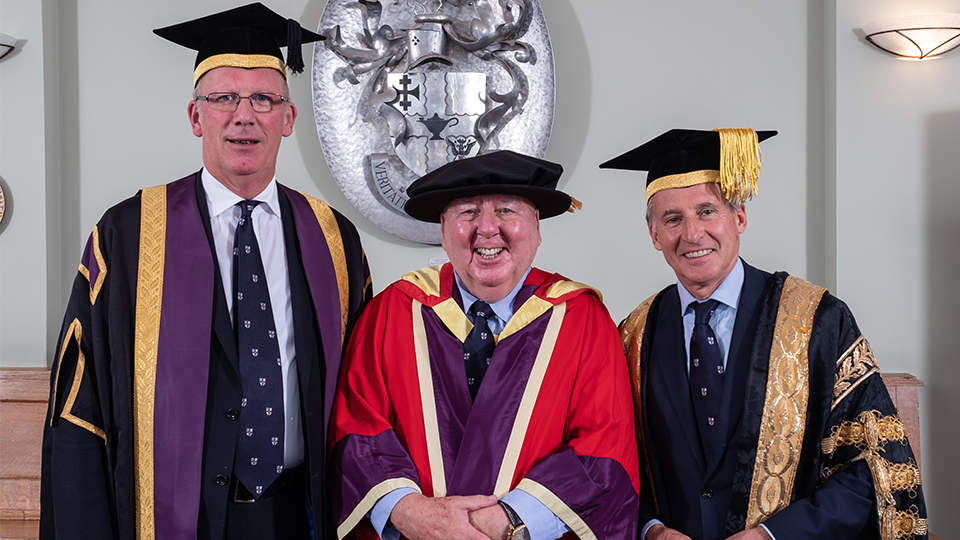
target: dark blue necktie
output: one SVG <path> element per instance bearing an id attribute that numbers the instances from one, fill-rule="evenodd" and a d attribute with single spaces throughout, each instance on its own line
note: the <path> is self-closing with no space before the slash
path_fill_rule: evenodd
<path id="1" fill-rule="evenodd" d="M 724 371 L 720 347 L 713 330 L 709 325 L 709 319 L 720 303 L 716 300 L 709 300 L 701 303 L 693 302 L 695 313 L 695 322 L 690 341 L 690 359 L 689 382 L 697 421 L 705 454 L 708 460 L 712 456 L 719 420 Z"/>
<path id="2" fill-rule="evenodd" d="M 474 326 L 463 344 L 465 365 L 468 385 L 472 400 L 474 400 L 493 353 L 495 346 L 493 335 L 487 322 L 488 318 L 495 316 L 491 307 L 481 300 L 476 300 L 470 308 L 469 312 L 473 319 Z"/>
<path id="3" fill-rule="evenodd" d="M 260 201 L 245 200 L 239 203 L 241 214 L 236 231 L 234 249 L 234 285 L 235 289 L 234 318 L 238 347 L 242 392 L 240 424 L 234 470 L 236 476 L 256 499 L 282 473 L 284 452 L 284 411 L 281 360 L 276 328 L 260 251 L 254 231 L 251 213 Z"/>

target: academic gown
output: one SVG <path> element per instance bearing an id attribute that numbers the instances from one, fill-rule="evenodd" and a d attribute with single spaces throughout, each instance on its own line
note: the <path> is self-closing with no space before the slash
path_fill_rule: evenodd
<path id="1" fill-rule="evenodd" d="M 410 487 L 428 496 L 491 494 L 502 496 L 516 487 L 530 493 L 566 523 L 579 538 L 635 538 L 639 482 L 629 381 L 614 325 L 595 290 L 532 268 L 515 301 L 515 312 L 500 336 L 475 401 L 471 403 L 465 372 L 462 342 L 473 328 L 458 302 L 452 265 L 447 264 L 410 273 L 374 298 L 360 318 L 348 349 L 333 409 L 332 499 L 339 537 L 377 538 L 366 515 L 381 496 L 399 487 Z"/>
<path id="2" fill-rule="evenodd" d="M 199 172 L 175 182 L 145 189 L 105 213 L 88 240 L 67 309 L 51 375 L 51 397 L 44 431 L 41 500 L 41 538 L 222 538 L 236 441 L 241 394 L 235 338 L 213 246 L 205 197 Z M 322 202 L 278 184 L 290 278 L 307 483 L 320 538 L 330 530 L 325 493 L 325 436 L 345 338 L 370 290 L 369 272 L 356 230 L 348 220 Z"/>
<path id="3" fill-rule="evenodd" d="M 717 444 L 712 455 L 705 455 L 693 411 L 687 375 L 687 363 L 677 285 L 672 285 L 640 305 L 621 325 L 621 335 L 631 369 L 636 406 L 640 420 L 638 434 L 644 481 L 640 505 L 640 526 L 655 518 L 695 539 L 720 539 L 763 522 L 779 540 L 807 538 L 926 538 L 926 524 L 920 476 L 902 425 L 879 374 L 879 368 L 848 307 L 823 289 L 783 273 L 769 274 L 744 264 L 744 281 L 725 371 L 718 436 L 725 444 Z M 869 442 L 862 434 L 872 426 L 886 434 Z"/>

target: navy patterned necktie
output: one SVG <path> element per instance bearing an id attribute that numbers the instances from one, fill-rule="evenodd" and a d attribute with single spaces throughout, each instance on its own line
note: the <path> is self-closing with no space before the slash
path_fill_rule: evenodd
<path id="1" fill-rule="evenodd" d="M 704 451 L 708 461 L 712 455 L 718 424 L 723 384 L 723 366 L 720 347 L 713 330 L 708 324 L 711 316 L 720 303 L 716 299 L 703 302 L 694 302 L 695 320 L 690 342 L 690 359 L 689 382 L 696 416 Z"/>
<path id="2" fill-rule="evenodd" d="M 495 343 L 492 332 L 487 322 L 487 318 L 495 316 L 491 307 L 481 300 L 476 300 L 468 311 L 473 317 L 474 326 L 463 344 L 467 381 L 471 396 L 471 400 L 475 400 L 478 390 L 491 358 L 495 347 Z"/>
<path id="3" fill-rule="evenodd" d="M 235 475 L 256 499 L 263 491 L 282 473 L 284 452 L 284 409 L 280 352 L 269 294 L 259 247 L 254 231 L 251 213 L 260 201 L 245 200 L 239 203 L 241 214 L 236 231 L 234 249 L 234 325 L 237 337 L 242 393 L 240 423 L 234 469 Z"/>

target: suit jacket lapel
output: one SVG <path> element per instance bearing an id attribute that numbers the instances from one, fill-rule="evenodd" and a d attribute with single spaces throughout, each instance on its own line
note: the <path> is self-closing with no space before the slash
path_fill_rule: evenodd
<path id="1" fill-rule="evenodd" d="M 669 405 L 676 420 L 675 427 L 681 431 L 692 452 L 697 458 L 701 469 L 706 467 L 705 459 L 698 431 L 690 393 L 687 366 L 686 348 L 683 342 L 683 327 L 678 295 L 675 289 L 666 294 L 660 303 L 660 313 L 659 330 L 651 357 L 658 360 L 658 369 L 651 369 L 651 377 L 650 384 L 666 391 L 667 399 L 658 400 L 664 405 Z"/>

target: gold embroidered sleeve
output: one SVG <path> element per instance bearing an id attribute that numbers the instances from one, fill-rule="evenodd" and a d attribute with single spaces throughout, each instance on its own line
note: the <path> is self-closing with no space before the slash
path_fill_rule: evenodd
<path id="1" fill-rule="evenodd" d="M 869 344 L 864 337 L 860 336 L 837 361 L 834 392 L 831 410 L 835 409 L 840 402 L 869 377 L 880 372 L 879 367 L 874 357 Z"/>

